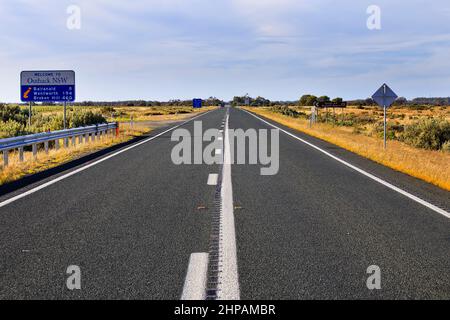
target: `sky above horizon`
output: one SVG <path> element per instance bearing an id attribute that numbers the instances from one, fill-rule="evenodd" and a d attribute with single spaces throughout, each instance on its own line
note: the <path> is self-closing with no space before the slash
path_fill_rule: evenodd
<path id="1" fill-rule="evenodd" d="M 102 101 L 144 99 L 151 100 L 189 99 L 195 97 L 206 98 L 212 96 L 228 100 L 237 95 L 261 96 L 273 100 L 295 100 L 305 93 L 348 99 L 366 98 L 372 95 L 381 84 L 388 83 L 397 94 L 408 98 L 421 97 L 450 96 L 450 2 L 446 0 L 425 1 L 361 0 L 166 0 L 1 0 L 0 5 L 0 102 L 19 102 L 19 75 L 22 70 L 75 70 L 77 82 L 77 101 L 93 100 Z M 368 30 L 366 23 L 369 16 L 366 11 L 371 4 L 381 7 L 381 30 Z M 77 5 L 81 11 L 81 29 L 67 29 L 67 7 Z"/>

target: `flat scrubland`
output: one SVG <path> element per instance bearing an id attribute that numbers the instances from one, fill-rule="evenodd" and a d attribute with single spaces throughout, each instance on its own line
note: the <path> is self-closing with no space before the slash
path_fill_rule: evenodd
<path id="1" fill-rule="evenodd" d="M 250 111 L 278 122 L 289 127 L 329 142 L 391 168 L 418 178 L 450 191 L 450 107 L 407 106 L 390 108 L 388 112 L 388 147 L 385 151 L 383 144 L 383 110 L 375 107 L 351 107 L 341 110 L 328 110 L 328 115 L 324 109 L 320 111 L 317 123 L 310 127 L 309 117 L 311 108 L 303 107 L 282 107 L 244 108 Z"/>
<path id="2" fill-rule="evenodd" d="M 181 121 L 200 113 L 214 108 L 195 109 L 188 107 L 102 107 L 67 107 L 67 116 L 69 127 L 75 127 L 103 122 L 119 122 L 119 136 L 105 136 L 98 140 L 78 144 L 78 138 L 75 145 L 64 149 L 62 139 L 60 143 L 61 148 L 57 150 L 51 148 L 47 154 L 42 150 L 44 146 L 40 146 L 36 159 L 34 158 L 30 149 L 24 151 L 24 161 L 20 162 L 17 150 L 9 153 L 9 164 L 6 168 L 1 161 L 0 172 L 0 185 L 4 184 L 47 169 L 52 168 L 91 153 L 129 140 L 133 138 L 151 132 L 151 127 L 144 121 L 151 121 L 153 125 L 159 123 L 164 124 L 174 121 Z M 3 138 L 51 130 L 60 130 L 63 126 L 63 106 L 33 106 L 32 127 L 27 126 L 27 107 L 3 106 L 0 110 L 0 138 Z"/>
<path id="3" fill-rule="evenodd" d="M 133 107 L 129 106 L 113 107 L 101 107 L 81 106 L 71 107 L 69 106 L 67 110 L 68 114 L 71 114 L 91 112 L 95 114 L 100 114 L 109 122 L 153 121 L 173 121 L 182 120 L 191 116 L 192 114 L 214 109 L 216 107 L 206 107 L 199 109 L 195 109 L 191 107 L 181 106 L 153 107 Z M 33 112 L 44 117 L 61 117 L 63 114 L 63 106 L 37 106 L 33 108 Z M 27 107 L 20 107 L 26 112 Z"/>

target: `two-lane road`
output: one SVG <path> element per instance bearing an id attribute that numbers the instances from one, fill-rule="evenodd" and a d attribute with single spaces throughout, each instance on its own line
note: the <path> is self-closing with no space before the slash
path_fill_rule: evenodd
<path id="1" fill-rule="evenodd" d="M 0 199 L 0 299 L 41 298 L 97 298 L 179 299 L 183 291 L 190 254 L 198 252 L 210 253 L 212 232 L 218 229 L 216 217 L 217 188 L 207 183 L 211 174 L 230 174 L 222 165 L 174 165 L 170 154 L 176 142 L 171 141 L 172 130 L 152 132 L 156 137 L 113 156 L 2 206 L 11 197 L 22 194 L 30 189 L 4 195 Z M 260 165 L 231 165 L 232 209 L 235 237 L 225 237 L 223 241 L 235 241 L 240 299 L 426 298 L 450 298 L 450 219 L 362 174 L 287 134 L 280 132 L 279 173 L 273 176 L 260 176 Z M 283 128 L 329 152 L 397 186 L 409 186 L 408 192 L 448 211 L 450 204 L 449 193 L 378 165 L 324 142 Z M 221 129 L 223 122 L 231 129 L 274 129 L 270 125 L 241 110 L 222 108 L 200 116 L 195 121 L 202 121 L 204 131 L 210 128 Z M 77 264 L 82 270 L 82 289 L 71 291 L 66 288 L 66 267 Z M 366 287 L 367 269 L 372 264 L 381 268 L 381 290 L 370 290 Z M 190 121 L 180 126 L 194 134 L 194 122 Z M 233 247 L 233 243 L 221 243 L 222 247 Z M 230 118 L 225 122 L 227 111 Z"/>

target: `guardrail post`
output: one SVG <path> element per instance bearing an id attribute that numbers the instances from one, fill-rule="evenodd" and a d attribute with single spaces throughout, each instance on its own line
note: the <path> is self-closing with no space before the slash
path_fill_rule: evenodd
<path id="1" fill-rule="evenodd" d="M 72 136 L 72 146 L 75 146 L 76 144 L 76 137 L 74 136 Z"/>
<path id="2" fill-rule="evenodd" d="M 55 142 L 55 149 L 58 150 L 60 148 L 59 139 L 56 139 Z"/>
<path id="3" fill-rule="evenodd" d="M 32 151 L 34 159 L 38 158 L 37 157 L 37 144 L 33 144 L 32 147 Z"/>
<path id="4" fill-rule="evenodd" d="M 83 138 L 81 134 L 79 137 L 78 135 L 79 144 L 82 144 L 83 140 Z"/>
<path id="5" fill-rule="evenodd" d="M 8 158 L 9 150 L 3 150 L 3 163 L 4 167 L 8 166 Z"/>
<path id="6" fill-rule="evenodd" d="M 94 131 L 91 135 L 91 139 L 93 143 L 95 140 L 95 134 Z"/>
<path id="7" fill-rule="evenodd" d="M 68 148 L 69 144 L 68 138 L 66 138 L 68 137 L 64 138 L 64 147 L 67 148 Z"/>
<path id="8" fill-rule="evenodd" d="M 24 149 L 25 148 L 21 147 L 17 150 L 19 150 L 19 161 L 22 162 L 24 161 Z"/>
<path id="9" fill-rule="evenodd" d="M 48 154 L 49 150 L 49 142 L 47 141 L 45 141 L 44 144 L 45 153 Z"/>
<path id="10" fill-rule="evenodd" d="M 85 142 L 88 143 L 89 141 L 89 133 L 85 134 L 84 139 L 85 137 Z"/>

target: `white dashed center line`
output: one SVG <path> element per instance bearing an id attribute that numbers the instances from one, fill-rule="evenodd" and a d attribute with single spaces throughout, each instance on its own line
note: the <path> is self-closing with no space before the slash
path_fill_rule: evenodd
<path id="1" fill-rule="evenodd" d="M 214 186 L 217 185 L 218 179 L 218 174 L 209 174 L 208 179 L 208 180 L 207 184 L 210 185 Z"/>
<path id="2" fill-rule="evenodd" d="M 187 273 L 182 293 L 181 300 L 204 300 L 206 297 L 206 286 L 207 280 L 208 260 L 209 256 L 208 253 L 192 253 L 190 257 Z"/>
<path id="3" fill-rule="evenodd" d="M 228 131 L 228 123 L 229 115 L 227 114 L 225 125 L 224 146 L 224 161 L 222 174 L 221 197 L 221 209 L 220 216 L 221 226 L 219 248 L 219 255 L 222 262 L 219 268 L 219 279 L 217 289 L 217 300 L 240 300 L 240 292 L 238 278 L 237 257 L 234 216 L 233 197 L 231 175 L 231 160 L 230 141 Z"/>

